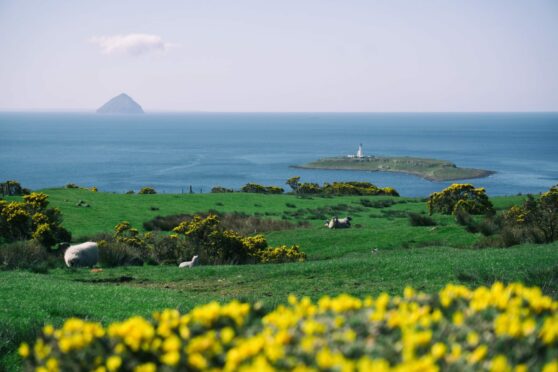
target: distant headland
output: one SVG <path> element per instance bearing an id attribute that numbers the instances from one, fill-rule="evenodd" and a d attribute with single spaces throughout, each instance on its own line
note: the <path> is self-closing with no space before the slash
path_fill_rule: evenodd
<path id="1" fill-rule="evenodd" d="M 384 157 L 368 155 L 364 155 L 361 144 L 355 156 L 351 155 L 325 158 L 304 164 L 293 166 L 293 168 L 308 169 L 316 169 L 339 170 L 395 172 L 409 174 L 418 176 L 430 181 L 447 181 L 480 178 L 486 177 L 495 173 L 494 171 L 470 168 L 463 168 L 457 167 L 454 163 L 442 160 L 423 158 L 408 157 L 404 156 L 400 157 Z"/>
<path id="2" fill-rule="evenodd" d="M 115 97 L 110 100 L 98 109 L 96 112 L 102 114 L 143 114 L 144 112 L 141 106 L 125 93 L 123 93 Z"/>

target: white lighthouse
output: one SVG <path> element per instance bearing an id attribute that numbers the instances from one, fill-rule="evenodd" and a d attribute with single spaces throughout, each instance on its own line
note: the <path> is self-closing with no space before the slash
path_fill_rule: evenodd
<path id="1" fill-rule="evenodd" d="M 359 146 L 356 154 L 356 158 L 360 158 L 359 159 L 364 157 L 363 149 L 362 148 L 362 144 L 359 144 Z"/>

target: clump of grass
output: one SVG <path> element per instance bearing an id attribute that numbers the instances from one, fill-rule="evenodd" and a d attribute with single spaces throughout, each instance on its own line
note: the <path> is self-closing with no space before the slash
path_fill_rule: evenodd
<path id="1" fill-rule="evenodd" d="M 286 207 L 291 208 L 296 208 L 296 205 L 291 203 L 286 203 L 286 205 L 285 203 Z"/>
<path id="2" fill-rule="evenodd" d="M 434 226 L 437 224 L 436 223 L 431 217 L 417 213 L 410 212 L 412 213 L 408 213 L 408 215 L 409 221 L 412 226 Z"/>
<path id="3" fill-rule="evenodd" d="M 233 230 L 245 235 L 265 232 L 287 230 L 309 226 L 308 221 L 301 221 L 295 224 L 289 222 L 266 218 L 263 218 L 263 213 L 256 212 L 253 216 L 242 212 L 223 213 L 213 210 L 206 213 L 199 213 L 200 216 L 207 217 L 210 213 L 219 216 L 222 226 L 226 229 Z M 144 222 L 143 227 L 149 231 L 170 231 L 183 222 L 192 220 L 195 215 L 185 214 L 165 216 L 158 216 L 151 220 Z"/>
<path id="4" fill-rule="evenodd" d="M 63 263 L 62 259 L 57 252 L 50 252 L 36 241 L 31 240 L 27 241 L 19 241 L 3 245 L 0 246 L 0 269 L 8 270 L 19 269 L 25 269 L 40 273 L 44 273 L 48 272 L 48 269 L 57 266 L 57 261 L 59 266 Z"/>
<path id="5" fill-rule="evenodd" d="M 382 200 L 378 200 L 360 199 L 360 204 L 365 207 L 370 208 L 386 208 L 394 205 L 396 202 L 390 199 Z"/>

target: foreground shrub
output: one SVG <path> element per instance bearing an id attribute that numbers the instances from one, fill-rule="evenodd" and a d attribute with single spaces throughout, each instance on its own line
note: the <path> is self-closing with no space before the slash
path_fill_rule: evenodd
<path id="1" fill-rule="evenodd" d="M 73 318 L 67 320 L 59 330 L 47 324 L 33 345 L 21 344 L 19 351 L 27 369 L 41 367 L 65 370 L 152 371 L 158 368 L 172 371 L 195 370 L 247 370 L 262 371 L 275 370 L 412 371 L 460 371 L 465 370 L 518 371 L 535 370 L 554 371 L 558 366 L 558 303 L 543 295 L 539 288 L 527 288 L 520 284 L 495 283 L 491 288 L 481 287 L 471 290 L 463 286 L 449 284 L 437 294 L 430 296 L 405 287 L 404 297 L 391 297 L 387 294 L 361 299 L 343 294 L 333 298 L 324 295 L 316 304 L 308 298 L 289 297 L 289 305 L 281 305 L 266 314 L 258 303 L 251 305 L 235 301 L 222 305 L 216 302 L 202 305 L 183 315 L 173 308 L 154 313 L 152 320 L 136 316 L 104 327 L 99 323 Z"/>
<path id="2" fill-rule="evenodd" d="M 470 184 L 453 184 L 440 192 L 435 192 L 430 195 L 427 202 L 430 214 L 436 212 L 444 214 L 454 214 L 461 210 L 471 214 L 484 214 L 493 212 L 493 206 L 488 197 L 484 188 L 476 188 Z"/>

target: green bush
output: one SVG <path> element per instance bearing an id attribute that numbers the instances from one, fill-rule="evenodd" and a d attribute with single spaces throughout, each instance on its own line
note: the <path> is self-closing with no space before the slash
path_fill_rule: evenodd
<path id="1" fill-rule="evenodd" d="M 460 209 L 470 214 L 485 214 L 493 212 L 493 206 L 487 196 L 484 188 L 476 188 L 470 184 L 453 184 L 440 192 L 435 192 L 430 195 L 427 201 L 427 204 L 430 214 L 436 212 L 444 214 L 456 214 Z"/>

